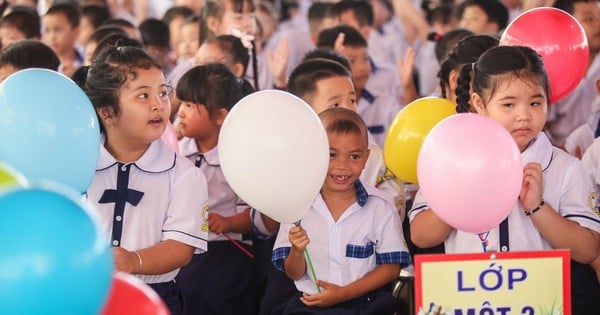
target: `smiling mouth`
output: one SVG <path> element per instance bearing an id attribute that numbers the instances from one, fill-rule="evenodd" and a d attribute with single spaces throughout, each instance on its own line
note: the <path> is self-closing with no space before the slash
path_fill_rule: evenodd
<path id="1" fill-rule="evenodd" d="M 163 119 L 161 118 L 156 118 L 152 119 L 148 122 L 151 124 L 158 124 L 162 123 Z"/>

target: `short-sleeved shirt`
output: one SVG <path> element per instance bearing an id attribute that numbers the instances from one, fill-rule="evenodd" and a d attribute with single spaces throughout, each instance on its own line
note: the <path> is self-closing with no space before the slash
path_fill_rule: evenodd
<path id="1" fill-rule="evenodd" d="M 95 175 L 87 192 L 87 199 L 96 206 L 101 218 L 102 227 L 111 237 L 111 244 L 131 251 L 150 247 L 162 241 L 173 240 L 195 247 L 198 253 L 207 250 L 207 233 L 202 230 L 203 218 L 202 214 L 207 205 L 207 182 L 202 172 L 186 159 L 175 154 L 161 139 L 151 143 L 148 149 L 137 161 L 130 163 L 120 163 L 105 149 L 102 141 Z M 137 275 L 140 279 L 147 283 L 158 283 L 172 281 L 180 269 L 175 269 L 164 274 L 156 275 Z"/>
<path id="2" fill-rule="evenodd" d="M 357 201 L 346 210 L 338 220 L 334 221 L 320 193 L 315 199 L 310 209 L 301 221 L 301 225 L 307 232 L 310 242 L 307 248 L 313 264 L 317 279 L 343 286 L 347 285 L 361 278 L 381 264 L 399 264 L 404 267 L 410 265 L 410 257 L 407 251 L 403 236 L 400 218 L 392 202 L 375 188 L 357 183 L 356 187 L 357 195 Z M 284 262 L 289 254 L 291 246 L 288 239 L 289 230 L 294 225 L 282 223 L 274 247 L 272 259 L 275 267 L 283 271 Z M 295 284 L 298 290 L 310 294 L 318 293 L 309 267 L 306 272 Z"/>
<path id="3" fill-rule="evenodd" d="M 248 207 L 236 194 L 229 185 L 221 169 L 218 151 L 218 146 L 204 153 L 200 153 L 194 139 L 185 137 L 179 141 L 179 146 L 181 154 L 193 162 L 195 166 L 199 168 L 206 177 L 208 185 L 208 213 L 215 213 L 225 217 L 233 216 L 244 210 Z M 215 234 L 209 231 L 208 241 L 227 241 L 226 237 L 220 234 Z M 239 241 L 243 241 L 243 234 L 230 232 L 232 233 L 226 233 L 232 238 Z"/>
<path id="4" fill-rule="evenodd" d="M 383 148 L 387 132 L 391 123 L 401 109 L 402 108 L 396 98 L 388 95 L 371 93 L 371 90 L 364 89 L 362 92 L 362 96 L 358 103 L 358 112 L 363 119 L 373 140 L 382 148 Z"/>
<path id="5" fill-rule="evenodd" d="M 522 154 L 523 165 L 532 162 L 539 163 L 543 171 L 543 200 L 562 216 L 596 232 L 600 232 L 600 221 L 598 217 L 593 211 L 593 197 L 596 195 L 591 178 L 583 168 L 579 160 L 565 152 L 551 145 L 548 138 L 541 132 L 536 139 Z M 551 245 L 543 238 L 529 217 L 525 215 L 519 201 L 517 200 L 508 216 L 509 244 L 510 251 L 545 250 L 553 249 Z M 483 251 L 482 243 L 478 235 L 457 230 L 453 230 L 444 243 L 446 253 L 470 253 Z M 413 208 L 408 214 L 411 221 L 420 213 L 427 210 L 428 206 L 420 190 L 416 196 Z M 501 251 L 499 244 L 499 228 L 497 227 L 489 231 L 487 250 L 492 251 Z M 491 191 L 489 193 L 502 193 Z"/>
<path id="6" fill-rule="evenodd" d="M 594 59 L 585 76 L 579 83 L 575 89 L 563 99 L 550 106 L 548 121 L 546 127 L 551 137 L 552 142 L 556 145 L 561 146 L 569 134 L 579 126 L 585 123 L 586 119 L 591 112 L 590 106 L 596 98 L 600 98 L 597 92 L 596 85 L 596 81 L 600 76 L 600 52 L 596 56 L 589 56 Z"/>

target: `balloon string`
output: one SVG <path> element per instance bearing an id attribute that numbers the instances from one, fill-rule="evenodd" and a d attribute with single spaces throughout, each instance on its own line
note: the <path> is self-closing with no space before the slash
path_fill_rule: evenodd
<path id="1" fill-rule="evenodd" d="M 312 275 L 316 283 L 317 279 L 316 274 L 311 260 L 310 255 L 307 248 L 306 247 L 304 252 L 310 268 L 311 272 Z M 316 286 L 319 293 L 322 291 L 318 285 Z"/>
<path id="2" fill-rule="evenodd" d="M 252 259 L 254 258 L 254 255 L 241 245 L 239 242 L 232 238 L 226 233 L 222 233 L 223 237 L 224 236 L 237 247 L 248 256 Z"/>
<path id="3" fill-rule="evenodd" d="M 305 248 L 304 253 L 308 262 L 309 267 L 314 280 L 317 281 L 317 278 L 312 261 L 309 253 L 307 248 Z M 295 226 L 300 226 L 301 221 L 299 220 L 294 223 Z M 317 284 L 316 286 L 319 293 L 321 292 L 321 291 L 320 287 Z"/>

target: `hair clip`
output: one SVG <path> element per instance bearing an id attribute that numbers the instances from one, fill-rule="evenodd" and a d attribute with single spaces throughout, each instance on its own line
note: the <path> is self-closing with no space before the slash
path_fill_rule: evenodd
<path id="1" fill-rule="evenodd" d="M 474 61 L 473 63 L 471 63 L 473 73 L 477 72 L 476 71 L 476 65 Z"/>
<path id="2" fill-rule="evenodd" d="M 240 39 L 243 46 L 248 49 L 250 55 L 253 45 L 254 36 L 249 34 L 244 33 L 238 29 L 231 27 L 229 31 L 230 35 L 231 35 Z"/>

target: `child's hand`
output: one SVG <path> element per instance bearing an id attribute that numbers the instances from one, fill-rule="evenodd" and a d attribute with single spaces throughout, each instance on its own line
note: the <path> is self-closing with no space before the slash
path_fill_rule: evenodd
<path id="1" fill-rule="evenodd" d="M 300 226 L 295 226 L 290 229 L 288 238 L 293 248 L 298 251 L 303 252 L 306 248 L 310 241 L 305 230 Z"/>
<path id="2" fill-rule="evenodd" d="M 139 270 L 139 260 L 137 255 L 132 251 L 128 251 L 121 247 L 113 247 L 114 262 L 114 266 L 117 271 L 121 271 L 133 274 L 137 273 Z"/>
<path id="3" fill-rule="evenodd" d="M 317 280 L 315 284 L 324 289 L 324 290 L 319 293 L 311 295 L 304 294 L 300 298 L 303 303 L 308 306 L 328 307 L 333 306 L 340 303 L 344 301 L 343 288 L 331 283 L 321 280 Z"/>
<path id="4" fill-rule="evenodd" d="M 543 184 L 542 175 L 541 165 L 537 163 L 529 163 L 524 167 L 523 174 L 523 179 L 522 186 L 519 198 L 522 206 L 525 210 L 529 211 L 536 208 L 540 203 L 542 199 Z"/>
<path id="5" fill-rule="evenodd" d="M 208 217 L 208 222 L 210 231 L 216 234 L 226 233 L 231 231 L 231 222 L 230 224 L 229 218 L 221 216 L 221 215 L 213 213 L 210 213 Z"/>

